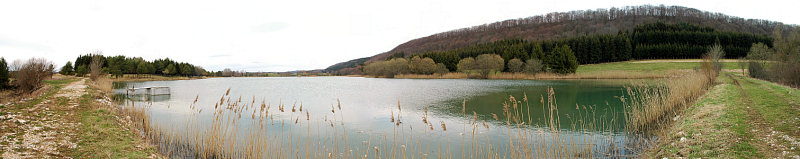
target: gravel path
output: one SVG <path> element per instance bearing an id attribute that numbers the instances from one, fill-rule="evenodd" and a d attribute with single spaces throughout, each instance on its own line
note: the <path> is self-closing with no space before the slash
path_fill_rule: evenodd
<path id="1" fill-rule="evenodd" d="M 84 79 L 67 84 L 59 91 L 51 96 L 45 98 L 39 103 L 29 107 L 17 105 L 1 111 L 0 118 L 0 126 L 3 130 L 0 139 L 0 151 L 3 151 L 2 158 L 69 158 L 67 153 L 78 147 L 75 130 L 80 123 L 75 122 L 75 109 L 78 105 L 79 98 L 86 93 L 85 89 L 87 86 Z M 5 111 L 12 109 L 12 111 Z"/>

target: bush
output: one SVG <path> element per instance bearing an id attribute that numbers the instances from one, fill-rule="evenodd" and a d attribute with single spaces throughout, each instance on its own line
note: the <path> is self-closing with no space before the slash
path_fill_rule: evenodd
<path id="1" fill-rule="evenodd" d="M 30 92 L 37 89 L 41 87 L 44 80 L 52 77 L 54 67 L 52 63 L 43 58 L 30 58 L 27 62 L 23 63 L 20 61 L 15 61 L 14 67 L 16 71 L 14 74 L 15 81 L 13 82 L 15 86 L 24 92 Z"/>
<path id="2" fill-rule="evenodd" d="M 436 66 L 437 68 L 436 73 L 443 74 L 449 73 L 449 71 L 446 66 L 445 64 L 441 63 L 437 63 Z"/>
<path id="3" fill-rule="evenodd" d="M 537 59 L 528 59 L 526 63 L 524 72 L 530 74 L 534 74 L 544 71 L 543 66 L 541 61 Z"/>
<path id="4" fill-rule="evenodd" d="M 546 58 L 545 65 L 550 68 L 552 72 L 562 74 L 566 74 L 575 73 L 579 64 L 578 63 L 577 59 L 572 51 L 568 45 L 560 45 L 555 48 L 548 56 L 548 58 Z"/>
<path id="5" fill-rule="evenodd" d="M 465 73 L 469 71 L 469 70 L 473 70 L 475 65 L 475 59 L 471 57 L 469 57 L 460 60 L 457 65 L 457 71 L 461 72 L 465 72 Z"/>
<path id="6" fill-rule="evenodd" d="M 769 80 L 769 75 L 767 71 L 762 65 L 762 63 L 753 61 L 750 61 L 748 65 L 748 72 L 750 77 L 767 80 Z"/>
<path id="7" fill-rule="evenodd" d="M 488 78 L 488 76 L 491 72 L 498 71 L 502 71 L 504 67 L 504 60 L 499 55 L 495 54 L 483 54 L 476 57 L 474 68 L 475 70 L 479 71 L 479 72 L 483 78 Z"/>
<path id="8" fill-rule="evenodd" d="M 516 73 L 521 72 L 525 69 L 524 66 L 524 62 L 521 61 L 521 60 L 514 58 L 516 59 L 513 59 L 509 60 L 508 65 L 508 71 Z"/>
<path id="9" fill-rule="evenodd" d="M 380 76 L 390 78 L 394 77 L 394 75 L 409 73 L 409 63 L 407 59 L 401 58 L 395 58 L 390 60 L 386 61 L 375 62 L 367 64 L 364 68 L 364 72 L 369 75 Z"/>
<path id="10" fill-rule="evenodd" d="M 438 68 L 437 67 L 436 63 L 430 58 L 420 58 L 419 56 L 415 56 L 410 60 L 409 67 L 411 73 L 418 74 L 432 74 L 436 72 Z"/>

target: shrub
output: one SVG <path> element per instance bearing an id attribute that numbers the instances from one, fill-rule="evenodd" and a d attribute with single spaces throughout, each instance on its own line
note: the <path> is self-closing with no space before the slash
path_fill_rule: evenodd
<path id="1" fill-rule="evenodd" d="M 525 69 L 524 71 L 525 73 L 534 74 L 544 71 L 543 66 L 541 61 L 537 59 L 528 59 L 525 65 Z"/>
<path id="2" fill-rule="evenodd" d="M 21 61 L 15 61 L 14 67 L 16 71 L 14 74 L 14 85 L 22 91 L 25 92 L 30 92 L 41 87 L 44 80 L 51 77 L 54 69 L 54 67 L 52 63 L 43 58 L 32 58 L 25 62 L 26 63 L 21 63 Z"/>
<path id="3" fill-rule="evenodd" d="M 508 70 L 515 73 L 524 71 L 524 62 L 523 62 L 520 60 L 515 58 L 508 61 Z"/>
<path id="4" fill-rule="evenodd" d="M 364 68 L 364 72 L 369 75 L 380 76 L 391 78 L 395 75 L 409 73 L 409 63 L 407 59 L 401 58 L 396 58 L 386 61 L 375 62 L 367 64 Z"/>
<path id="5" fill-rule="evenodd" d="M 457 70 L 460 72 L 468 72 L 469 70 L 473 70 L 475 65 L 475 59 L 471 57 L 469 57 L 460 60 L 457 65 Z"/>
<path id="6" fill-rule="evenodd" d="M 483 78 L 488 78 L 488 76 L 491 72 L 498 71 L 502 71 L 504 67 L 504 60 L 499 55 L 495 54 L 483 54 L 476 57 L 474 68 L 475 70 L 479 71 L 479 72 Z"/>
<path id="7" fill-rule="evenodd" d="M 443 74 L 449 73 L 449 69 L 447 69 L 446 65 L 442 63 L 437 63 L 436 66 L 437 68 L 436 73 Z"/>
<path id="8" fill-rule="evenodd" d="M 748 65 L 748 72 L 750 77 L 767 80 L 769 79 L 769 75 L 767 71 L 762 65 L 762 63 L 754 61 L 750 61 Z"/>
<path id="9" fill-rule="evenodd" d="M 419 56 L 415 56 L 410 60 L 409 67 L 411 73 L 418 74 L 432 74 L 436 72 L 437 70 L 437 66 L 435 62 L 430 58 L 420 58 Z"/>

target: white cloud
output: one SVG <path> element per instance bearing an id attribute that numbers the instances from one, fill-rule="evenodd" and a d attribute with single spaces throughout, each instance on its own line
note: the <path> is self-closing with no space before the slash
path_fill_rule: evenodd
<path id="1" fill-rule="evenodd" d="M 323 68 L 338 62 L 369 56 L 389 50 L 402 42 L 440 32 L 508 19 L 532 16 L 551 12 L 616 7 L 646 4 L 679 5 L 748 18 L 769 19 L 797 25 L 800 21 L 792 16 L 798 1 L 637 1 L 633 0 L 613 1 L 560 1 L 556 0 L 540 1 L 462 1 L 450 0 L 432 1 L 420 0 L 398 1 L 319 1 L 302 0 L 298 1 L 6 1 L 0 2 L 0 55 L 10 60 L 44 56 L 59 65 L 96 49 L 103 50 L 108 55 L 140 56 L 149 60 L 166 57 L 199 65 L 214 70 L 230 67 L 235 70 L 260 71 L 281 71 Z"/>

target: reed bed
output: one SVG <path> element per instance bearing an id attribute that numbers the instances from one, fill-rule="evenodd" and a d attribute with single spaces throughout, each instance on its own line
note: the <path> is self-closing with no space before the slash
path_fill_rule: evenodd
<path id="1" fill-rule="evenodd" d="M 448 123 L 429 118 L 427 107 L 420 119 L 407 119 L 407 111 L 399 100 L 396 108 L 390 110 L 391 117 L 386 122 L 393 127 L 391 133 L 351 132 L 344 118 L 347 108 L 338 101 L 322 114 L 313 114 L 301 103 L 280 103 L 273 105 L 255 97 L 231 97 L 229 88 L 212 107 L 198 107 L 198 97 L 188 106 L 192 111 L 184 121 L 165 124 L 153 119 L 150 105 L 127 102 L 116 110 L 122 115 L 133 119 L 132 129 L 137 130 L 155 145 L 160 152 L 166 156 L 181 158 L 622 158 L 635 157 L 652 144 L 654 137 L 649 131 L 668 121 L 663 120 L 677 113 L 706 91 L 710 83 L 703 72 L 692 72 L 678 77 L 674 77 L 657 86 L 647 85 L 629 87 L 626 91 L 630 95 L 619 98 L 626 104 L 623 115 L 600 119 L 596 113 L 596 106 L 575 106 L 579 114 L 572 116 L 562 116 L 556 103 L 555 90 L 551 88 L 546 90 L 546 95 L 531 99 L 525 94 L 520 101 L 513 96 L 493 107 L 504 110 L 502 114 L 492 114 L 491 120 L 480 119 L 477 112 L 466 112 L 466 99 L 462 104 L 462 116 L 464 121 L 457 123 Z M 534 116 L 534 111 L 542 112 L 545 116 Z M 614 124 L 619 120 L 625 120 L 625 125 Z M 562 122 L 569 122 L 570 127 L 562 127 Z M 421 126 L 416 122 L 406 122 L 410 120 L 422 121 Z M 542 124 L 533 121 L 547 121 Z"/>
<path id="2" fill-rule="evenodd" d="M 102 91 L 100 92 L 112 92 L 113 87 L 112 80 L 110 79 L 106 76 L 99 76 L 99 77 L 91 82 L 90 83 L 91 86 L 100 90 Z"/>
<path id="3" fill-rule="evenodd" d="M 707 78 L 708 74 L 699 71 L 688 73 L 683 76 L 665 80 L 660 84 L 655 86 L 649 85 L 634 85 L 626 89 L 628 96 L 622 99 L 626 109 L 626 114 L 627 130 L 640 133 L 658 129 L 672 122 L 666 118 L 671 118 L 679 114 L 682 110 L 691 105 L 694 101 L 707 92 L 707 91 L 713 84 L 713 78 Z"/>

